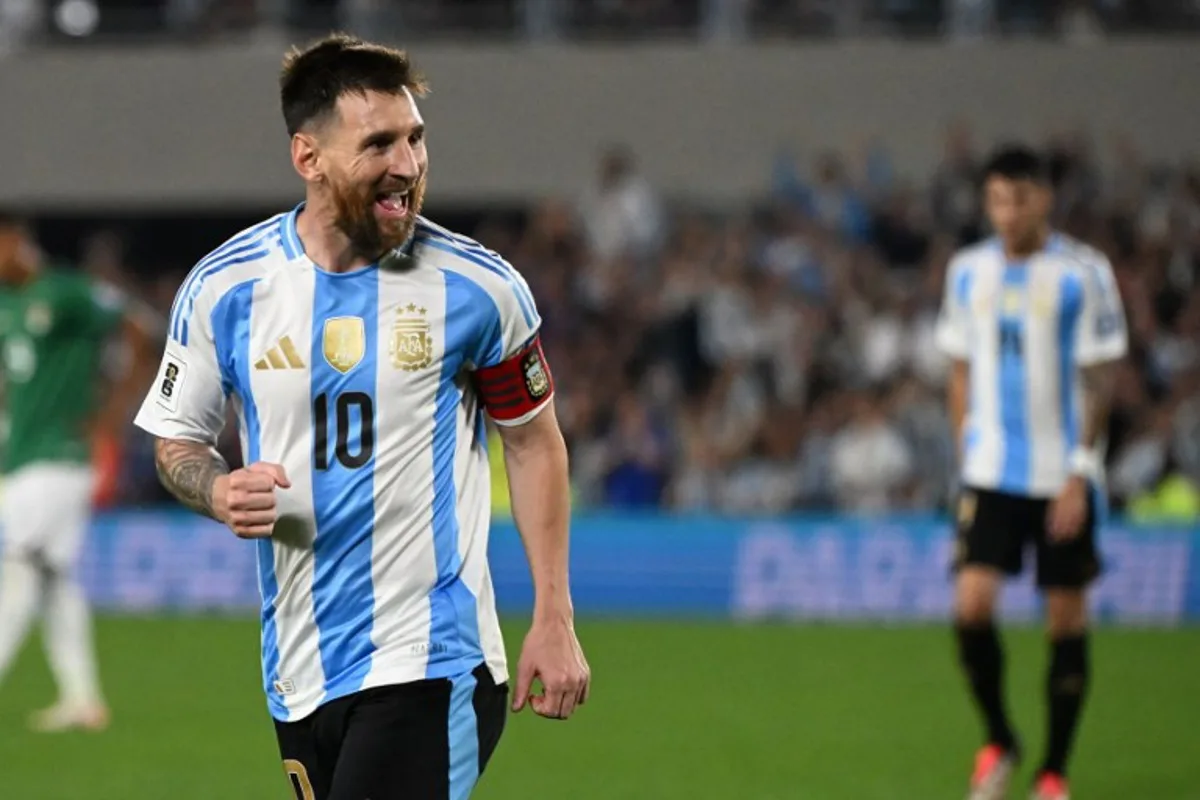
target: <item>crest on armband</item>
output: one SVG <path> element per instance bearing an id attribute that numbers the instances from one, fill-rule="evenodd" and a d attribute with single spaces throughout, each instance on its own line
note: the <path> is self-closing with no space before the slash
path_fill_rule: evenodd
<path id="1" fill-rule="evenodd" d="M 535 401 L 540 400 L 548 394 L 551 388 L 551 381 L 540 348 L 535 346 L 526 354 L 522 360 L 521 368 L 527 392 L 530 398 Z"/>

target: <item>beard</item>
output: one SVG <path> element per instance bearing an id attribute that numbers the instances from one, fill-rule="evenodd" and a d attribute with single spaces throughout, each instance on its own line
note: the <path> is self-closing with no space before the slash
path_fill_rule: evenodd
<path id="1" fill-rule="evenodd" d="M 367 186 L 339 185 L 335 184 L 331 186 L 336 215 L 335 224 L 349 239 L 355 252 L 363 257 L 374 260 L 405 243 L 414 231 L 417 217 L 422 208 L 426 185 L 426 176 L 423 172 L 410 186 L 407 204 L 407 212 L 403 218 L 379 220 L 375 210 L 376 200 L 380 193 L 404 189 L 383 181 Z"/>

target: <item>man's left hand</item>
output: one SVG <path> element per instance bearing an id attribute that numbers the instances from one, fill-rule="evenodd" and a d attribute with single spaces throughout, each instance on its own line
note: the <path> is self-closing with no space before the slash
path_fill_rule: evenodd
<path id="1" fill-rule="evenodd" d="M 569 618 L 553 617 L 540 620 L 536 618 L 524 642 L 518 668 L 516 691 L 513 701 L 513 711 L 518 712 L 528 703 L 539 716 L 554 719 L 568 719 L 577 707 L 587 701 L 590 685 L 590 670 Z M 543 694 L 531 694 L 535 677 L 543 684 Z"/>
<path id="2" fill-rule="evenodd" d="M 1048 509 L 1047 530 L 1051 541 L 1064 542 L 1072 540 L 1081 533 L 1088 511 L 1088 485 L 1085 478 L 1078 476 L 1071 476 L 1063 489 Z"/>

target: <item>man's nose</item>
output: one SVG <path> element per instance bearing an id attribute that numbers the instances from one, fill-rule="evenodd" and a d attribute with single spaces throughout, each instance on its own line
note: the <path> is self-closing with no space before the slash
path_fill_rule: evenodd
<path id="1" fill-rule="evenodd" d="M 414 148 L 405 141 L 393 148 L 393 155 L 389 170 L 392 176 L 410 181 L 414 180 L 419 176 L 420 166 Z"/>

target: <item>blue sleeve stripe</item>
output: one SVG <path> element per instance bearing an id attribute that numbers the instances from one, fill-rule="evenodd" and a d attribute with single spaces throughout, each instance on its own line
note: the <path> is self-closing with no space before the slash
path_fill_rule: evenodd
<path id="1" fill-rule="evenodd" d="M 499 274 L 504 275 L 514 286 L 519 298 L 523 298 L 532 308 L 534 300 L 523 279 L 514 267 L 498 254 L 484 247 L 471 239 L 447 231 L 434 228 L 423 224 L 420 231 L 428 237 L 436 237 L 466 252 L 471 253 L 490 262 L 494 265 Z"/>
<path id="2" fill-rule="evenodd" d="M 434 226 L 424 220 L 419 220 L 418 229 L 426 237 L 435 237 L 443 240 L 467 252 L 472 253 L 493 263 L 498 270 L 513 282 L 519 297 L 523 296 L 531 308 L 535 307 L 533 298 L 524 279 L 516 269 L 497 253 L 485 247 L 474 240 Z"/>
<path id="3" fill-rule="evenodd" d="M 959 307 L 965 310 L 969 304 L 969 293 L 971 278 L 971 273 L 966 267 L 960 265 L 954 278 L 955 282 L 954 287 L 955 300 Z"/>
<path id="4" fill-rule="evenodd" d="M 183 304 L 183 298 L 187 297 L 196 281 L 202 279 L 205 268 L 212 264 L 217 260 L 222 259 L 240 248 L 245 248 L 258 242 L 270 234 L 272 225 L 278 222 L 277 217 L 258 224 L 226 242 L 199 261 L 182 283 L 171 310 L 170 323 L 172 331 L 176 328 L 179 311 Z"/>
<path id="5" fill-rule="evenodd" d="M 191 281 L 186 284 L 186 289 L 181 289 L 176 297 L 170 325 L 170 335 L 181 344 L 187 345 L 187 322 L 191 317 L 193 308 L 200 293 L 204 288 L 204 282 L 231 266 L 250 263 L 266 257 L 272 250 L 281 246 L 277 236 L 255 241 L 229 251 L 223 258 L 211 261 L 198 268 Z"/>
<path id="6" fill-rule="evenodd" d="M 462 247 L 434 232 L 428 232 L 427 236 L 423 237 L 422 244 L 449 253 L 477 265 L 502 278 L 510 285 L 520 305 L 526 324 L 531 328 L 536 326 L 537 316 L 532 299 L 522 281 L 512 268 L 502 261 Z"/>
<path id="7" fill-rule="evenodd" d="M 468 251 L 478 254 L 495 262 L 500 269 L 513 277 L 522 286 L 525 282 L 516 269 L 497 253 L 485 247 L 478 242 L 469 238 L 444 229 L 438 229 L 426 226 L 422 229 L 431 234 L 440 237 Z"/>
<path id="8" fill-rule="evenodd" d="M 213 263 L 207 267 L 202 275 L 192 283 L 186 298 L 181 298 L 177 316 L 172 325 L 171 337 L 183 345 L 187 347 L 189 326 L 188 321 L 191 315 L 195 301 L 203 287 L 204 281 L 230 267 L 259 260 L 270 254 L 273 248 L 280 244 L 277 239 L 255 249 L 247 251 L 231 252 L 227 258 Z"/>

